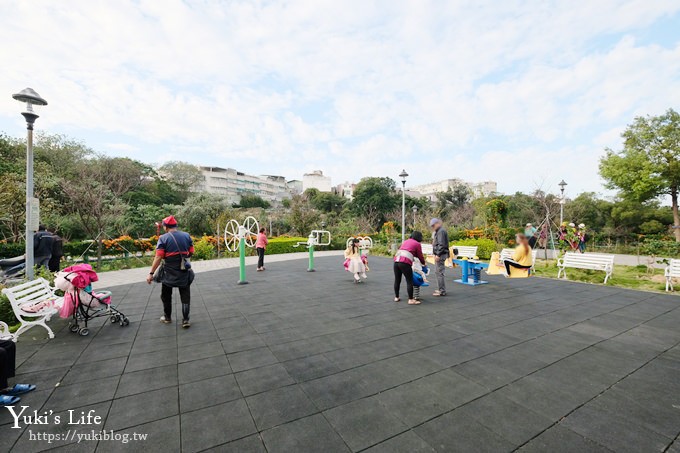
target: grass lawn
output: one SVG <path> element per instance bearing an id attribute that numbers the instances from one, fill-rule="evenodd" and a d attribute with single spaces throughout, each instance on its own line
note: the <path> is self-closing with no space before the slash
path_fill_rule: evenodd
<path id="1" fill-rule="evenodd" d="M 647 267 L 643 265 L 637 266 L 629 266 L 615 265 L 613 273 L 607 283 L 608 286 L 614 286 L 640 290 L 665 292 L 665 278 L 663 269 L 654 269 L 653 272 L 647 270 Z M 568 280 L 599 284 L 603 284 L 605 273 L 601 271 L 596 271 L 567 268 Z M 558 271 L 555 261 L 537 260 L 535 267 L 535 275 L 541 277 L 556 278 Z"/>

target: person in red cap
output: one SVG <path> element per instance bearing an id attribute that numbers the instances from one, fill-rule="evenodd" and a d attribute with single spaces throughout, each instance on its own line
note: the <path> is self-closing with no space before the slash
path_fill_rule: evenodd
<path id="1" fill-rule="evenodd" d="M 159 237 L 156 249 L 156 255 L 146 282 L 151 284 L 157 269 L 162 266 L 157 279 L 162 284 L 161 297 L 164 309 L 164 314 L 160 319 L 161 323 L 171 324 L 172 300 L 172 292 L 175 287 L 179 289 L 183 315 L 182 328 L 190 328 L 190 286 L 193 281 L 194 276 L 189 259 L 194 252 L 193 242 L 190 235 L 177 229 L 177 220 L 171 215 L 163 219 L 162 223 L 165 233 Z"/>

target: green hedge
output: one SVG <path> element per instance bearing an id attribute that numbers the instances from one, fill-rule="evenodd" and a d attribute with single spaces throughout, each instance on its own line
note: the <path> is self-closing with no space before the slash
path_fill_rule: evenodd
<path id="1" fill-rule="evenodd" d="M 474 246 L 478 246 L 477 255 L 480 259 L 490 259 L 492 253 L 498 250 L 498 244 L 494 241 L 490 239 L 480 238 L 478 239 L 463 239 L 450 242 L 450 246 L 457 245 Z"/>
<path id="2" fill-rule="evenodd" d="M 23 242 L 21 243 L 0 243 L 0 258 L 4 259 L 6 258 L 10 258 L 22 255 L 25 253 L 25 246 Z"/>

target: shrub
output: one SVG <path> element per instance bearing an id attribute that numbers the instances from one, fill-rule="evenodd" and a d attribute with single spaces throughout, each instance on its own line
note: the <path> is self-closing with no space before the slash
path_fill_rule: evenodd
<path id="1" fill-rule="evenodd" d="M 5 295 L 0 293 L 0 321 L 7 323 L 10 327 L 18 322 L 15 316 L 11 306 L 9 300 Z"/>
<path id="2" fill-rule="evenodd" d="M 451 246 L 455 245 L 478 246 L 477 255 L 480 259 L 489 259 L 492 253 L 498 249 L 498 244 L 494 241 L 490 239 L 479 238 L 477 239 L 464 239 L 450 242 Z"/>
<path id="3" fill-rule="evenodd" d="M 208 238 L 204 237 L 194 243 L 194 251 L 193 258 L 200 260 L 205 260 L 213 258 L 215 255 L 216 248 L 211 242 Z"/>
<path id="4" fill-rule="evenodd" d="M 308 238 L 304 237 L 277 237 L 269 240 L 269 243 L 266 249 L 266 254 L 279 254 L 286 253 L 303 252 L 307 250 L 307 249 L 303 244 L 298 247 L 294 246 L 299 242 L 306 242 Z"/>
<path id="5" fill-rule="evenodd" d="M 10 258 L 18 256 L 23 255 L 25 251 L 25 246 L 23 242 L 10 243 L 6 242 L 0 242 L 0 258 Z"/>

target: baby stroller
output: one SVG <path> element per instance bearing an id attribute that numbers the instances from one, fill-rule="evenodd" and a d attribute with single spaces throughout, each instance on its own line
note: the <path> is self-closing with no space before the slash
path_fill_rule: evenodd
<path id="1" fill-rule="evenodd" d="M 129 325 L 129 319 L 111 303 L 111 292 L 107 291 L 95 292 L 92 287 L 92 283 L 98 281 L 98 276 L 89 264 L 79 264 L 66 268 L 57 274 L 54 285 L 65 292 L 63 305 L 59 315 L 63 318 L 73 318 L 69 325 L 69 330 L 82 336 L 89 335 L 88 321 L 94 318 L 109 316 L 111 323 L 119 323 L 121 327 Z"/>

